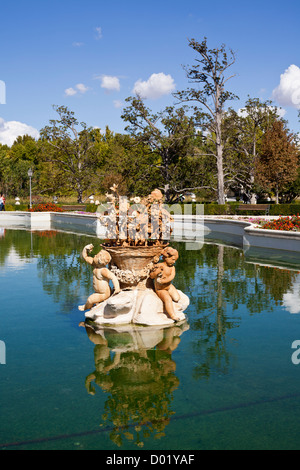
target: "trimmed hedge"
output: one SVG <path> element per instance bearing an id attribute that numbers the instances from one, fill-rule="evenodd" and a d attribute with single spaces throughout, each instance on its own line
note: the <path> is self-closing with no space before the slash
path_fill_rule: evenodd
<path id="1" fill-rule="evenodd" d="M 89 213 L 96 213 L 97 209 L 99 206 L 95 204 L 90 204 L 88 203 L 85 208 L 85 211 Z"/>
<path id="2" fill-rule="evenodd" d="M 270 206 L 270 215 L 296 215 L 300 214 L 300 204 L 274 204 Z"/>
<path id="3" fill-rule="evenodd" d="M 204 206 L 204 215 L 247 215 L 251 216 L 258 215 L 265 215 L 265 211 L 247 211 L 247 206 L 245 203 L 245 210 L 240 210 L 236 209 L 242 204 L 238 203 L 234 203 L 222 205 L 215 203 L 205 203 Z M 270 204 L 270 210 L 269 215 L 279 216 L 280 215 L 285 216 L 300 215 L 300 204 Z M 27 204 L 21 204 L 18 206 L 10 204 L 6 204 L 6 211 L 28 211 L 29 208 Z M 94 204 L 88 204 L 85 206 L 83 206 L 82 211 L 85 211 L 89 213 L 95 213 L 99 206 Z M 197 203 L 191 203 L 181 203 L 182 210 L 182 214 L 184 214 L 184 206 L 192 206 L 192 214 L 195 215 L 196 213 L 196 207 Z M 189 214 L 191 209 L 189 208 Z"/>
<path id="4" fill-rule="evenodd" d="M 6 204 L 5 206 L 5 210 L 8 211 L 28 211 L 29 207 L 29 205 L 27 204 L 22 204 L 18 205 L 12 204 Z"/>
<path id="5" fill-rule="evenodd" d="M 236 203 L 221 205 L 214 203 L 211 204 L 204 204 L 204 215 L 246 215 L 250 216 L 257 215 L 266 215 L 264 210 L 258 211 L 247 210 L 247 205 L 245 204 L 245 210 L 238 210 L 238 207 L 242 204 Z M 269 215 L 273 215 L 275 216 L 280 215 L 284 216 L 293 215 L 300 215 L 300 204 L 270 204 L 270 208 Z M 196 215 L 196 203 L 192 203 L 192 213 Z M 181 204 L 182 208 L 185 204 Z M 184 214 L 184 208 L 183 211 Z"/>
<path id="6" fill-rule="evenodd" d="M 215 204 L 205 204 L 204 207 L 204 215 L 234 215 L 238 213 L 237 208 L 240 204 L 227 204 L 223 205 Z"/>

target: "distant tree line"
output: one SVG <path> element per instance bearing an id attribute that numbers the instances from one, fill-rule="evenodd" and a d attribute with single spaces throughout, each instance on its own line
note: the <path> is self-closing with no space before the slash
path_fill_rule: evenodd
<path id="1" fill-rule="evenodd" d="M 249 96 L 243 108 L 238 112 L 225 104 L 239 98 L 227 89 L 227 83 L 235 75 L 230 75 L 229 70 L 235 62 L 235 54 L 223 45 L 216 49 L 209 49 L 206 38 L 200 43 L 192 39 L 188 44 L 197 54 L 194 64 L 185 68 L 191 87 L 174 93 L 175 103 L 156 113 L 147 107 L 143 99 L 138 96 L 127 98 L 122 118 L 126 124 L 125 133 L 115 133 L 108 128 L 103 132 L 77 120 L 73 112 L 64 106 L 53 106 L 58 116 L 40 131 L 40 138 L 36 140 L 29 136 L 18 137 L 11 147 L 0 144 L 0 189 L 11 197 L 28 195 L 29 185 L 27 173 L 30 167 L 34 170 L 33 189 L 36 195 L 76 196 L 78 202 L 82 202 L 91 194 L 105 194 L 113 183 L 117 183 L 123 194 L 144 196 L 157 186 L 164 192 L 167 202 L 176 202 L 183 195 L 189 192 L 196 192 L 200 198 L 224 204 L 229 190 L 253 202 L 259 198 L 272 194 L 277 202 L 290 202 L 300 195 L 300 153 L 297 136 L 288 130 L 288 125 L 271 101 L 263 101 Z"/>

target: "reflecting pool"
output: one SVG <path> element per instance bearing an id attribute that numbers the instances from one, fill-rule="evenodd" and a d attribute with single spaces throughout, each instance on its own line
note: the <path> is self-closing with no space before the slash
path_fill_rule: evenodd
<path id="1" fill-rule="evenodd" d="M 249 256 L 240 249 L 211 240 L 198 251 L 186 250 L 185 243 L 175 242 L 171 244 L 180 252 L 176 266 L 176 287 L 188 295 L 191 303 L 187 311 L 187 321 L 169 328 L 133 327 L 93 328 L 83 323 L 84 315 L 77 309 L 93 290 L 91 268 L 80 258 L 82 248 L 91 242 L 98 248 L 101 242 L 93 237 L 55 231 L 35 232 L 3 229 L 0 235 L 0 277 L 1 289 L 0 340 L 6 351 L 5 361 L 0 361 L 0 449 L 97 449 L 114 450 L 283 449 L 299 449 L 300 421 L 300 366 L 295 341 L 300 340 L 300 261 L 270 259 L 267 254 Z"/>

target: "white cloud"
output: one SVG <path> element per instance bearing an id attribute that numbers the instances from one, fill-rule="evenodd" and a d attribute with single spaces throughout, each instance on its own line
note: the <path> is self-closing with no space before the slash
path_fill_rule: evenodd
<path id="1" fill-rule="evenodd" d="M 72 96 L 76 94 L 78 92 L 73 88 L 69 88 L 65 90 L 65 95 L 68 96 Z"/>
<path id="2" fill-rule="evenodd" d="M 118 100 L 114 100 L 113 103 L 115 108 L 121 108 L 123 105 L 122 101 Z"/>
<path id="3" fill-rule="evenodd" d="M 76 89 L 77 88 L 79 92 L 84 94 L 85 93 L 90 89 L 84 85 L 85 84 L 80 83 L 76 85 Z"/>
<path id="4" fill-rule="evenodd" d="M 133 89 L 133 93 L 138 95 L 144 99 L 157 99 L 164 95 L 170 94 L 175 88 L 174 80 L 170 75 L 166 75 L 163 73 L 159 73 L 157 74 L 153 73 L 146 82 L 140 79 L 136 82 Z"/>
<path id="5" fill-rule="evenodd" d="M 7 256 L 5 260 L 5 266 L 8 268 L 12 268 L 15 270 L 19 270 L 23 268 L 26 263 L 31 262 L 31 260 L 29 259 L 22 258 L 16 251 L 14 247 L 11 247 Z"/>
<path id="6" fill-rule="evenodd" d="M 300 110 L 300 68 L 295 65 L 290 65 L 280 77 L 280 82 L 278 86 L 273 91 L 273 97 L 278 103 L 282 105 L 294 107 Z"/>
<path id="7" fill-rule="evenodd" d="M 81 47 L 85 44 L 83 42 L 73 42 L 73 47 Z"/>
<path id="8" fill-rule="evenodd" d="M 112 76 L 105 75 L 101 77 L 101 87 L 107 90 L 108 91 L 120 91 L 120 82 L 118 78 L 113 76 Z"/>
<path id="9" fill-rule="evenodd" d="M 4 121 L 4 119 L 0 118 L 0 142 L 1 144 L 10 146 L 14 143 L 15 139 L 19 136 L 29 135 L 36 139 L 40 138 L 38 130 L 24 123 L 16 121 Z"/>
<path id="10" fill-rule="evenodd" d="M 73 88 L 71 87 L 65 90 L 65 95 L 68 96 L 73 96 L 77 94 L 79 92 L 83 94 L 87 92 L 90 89 L 84 85 L 85 84 L 80 83 L 76 85 L 75 88 Z"/>
<path id="11" fill-rule="evenodd" d="M 97 27 L 95 28 L 96 34 L 95 38 L 98 40 L 102 38 L 102 29 L 101 27 Z"/>
<path id="12" fill-rule="evenodd" d="M 297 279 L 292 287 L 288 292 L 283 295 L 283 306 L 292 314 L 299 314 L 300 312 L 300 276 L 298 276 Z"/>

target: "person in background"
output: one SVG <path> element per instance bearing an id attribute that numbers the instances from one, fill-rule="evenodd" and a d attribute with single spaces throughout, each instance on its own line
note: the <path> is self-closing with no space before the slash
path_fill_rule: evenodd
<path id="1" fill-rule="evenodd" d="M 5 211 L 5 197 L 3 193 L 0 193 L 0 211 Z"/>

